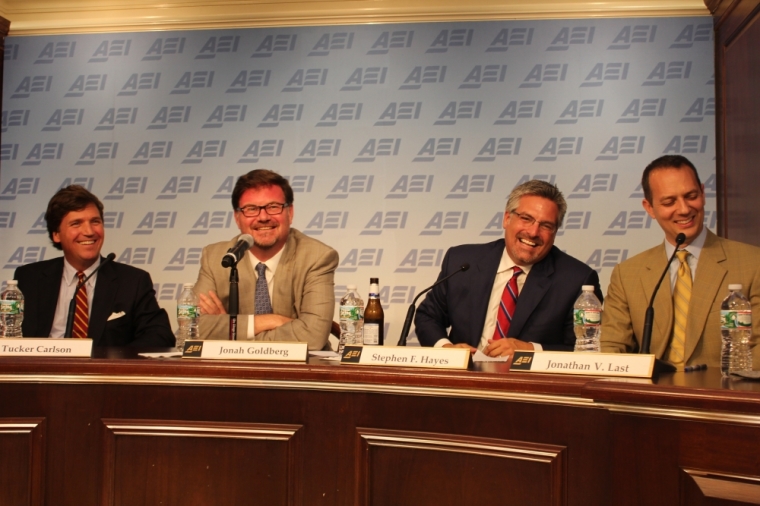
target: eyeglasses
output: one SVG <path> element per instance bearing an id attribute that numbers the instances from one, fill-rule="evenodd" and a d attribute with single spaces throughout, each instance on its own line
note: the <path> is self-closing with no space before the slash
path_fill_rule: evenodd
<path id="1" fill-rule="evenodd" d="M 537 220 L 532 216 L 526 213 L 520 213 L 516 211 L 511 211 L 511 215 L 512 214 L 516 215 L 524 226 L 529 227 L 533 225 Z M 540 221 L 542 222 L 538 222 L 539 228 L 544 231 L 550 233 L 555 233 L 557 230 L 557 226 L 553 223 L 545 221 Z"/>
<path id="2" fill-rule="evenodd" d="M 284 203 L 270 203 L 264 206 L 248 205 L 241 208 L 237 208 L 236 210 L 242 213 L 246 217 L 258 217 L 262 209 L 265 210 L 268 215 L 272 216 L 281 214 L 285 208 L 290 206 L 290 204 Z"/>

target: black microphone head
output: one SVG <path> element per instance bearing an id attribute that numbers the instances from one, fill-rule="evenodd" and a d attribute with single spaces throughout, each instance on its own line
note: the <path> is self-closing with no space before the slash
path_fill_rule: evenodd
<path id="1" fill-rule="evenodd" d="M 112 261 L 114 260 L 116 256 L 115 253 L 111 252 L 106 256 L 106 260 L 108 261 Z"/>
<path id="2" fill-rule="evenodd" d="M 469 263 L 465 263 L 461 265 L 460 270 L 462 271 L 466 271 L 470 268 L 470 264 Z"/>
<path id="3" fill-rule="evenodd" d="M 681 245 L 685 242 L 686 237 L 684 233 L 680 233 L 675 237 L 676 247 L 677 247 Z"/>
<path id="4" fill-rule="evenodd" d="M 248 249 L 249 249 L 253 246 L 254 242 L 254 241 L 251 235 L 247 234 L 244 234 L 239 237 L 239 241 L 244 241 L 247 245 Z"/>

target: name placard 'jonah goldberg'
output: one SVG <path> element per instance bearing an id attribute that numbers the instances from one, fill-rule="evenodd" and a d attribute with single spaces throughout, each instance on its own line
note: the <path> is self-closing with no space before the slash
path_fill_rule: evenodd
<path id="1" fill-rule="evenodd" d="M 654 355 L 646 355 L 611 353 L 540 352 L 529 352 L 516 351 L 510 369 L 512 371 L 583 375 L 588 375 L 651 378 L 654 370 Z"/>
<path id="2" fill-rule="evenodd" d="M 383 366 L 416 367 L 451 369 L 467 369 L 470 358 L 470 350 L 463 348 L 431 348 L 409 347 L 361 346 L 346 346 L 341 359 L 342 364 L 378 365 Z"/>
<path id="3" fill-rule="evenodd" d="M 183 358 L 262 361 L 271 361 L 306 362 L 308 355 L 308 343 L 284 342 L 227 341 L 221 340 L 207 340 L 205 341 L 186 341 Z"/>
<path id="4" fill-rule="evenodd" d="M 55 338 L 5 338 L 0 340 L 0 356 L 33 356 L 56 357 L 91 357 L 93 341 L 91 339 Z"/>

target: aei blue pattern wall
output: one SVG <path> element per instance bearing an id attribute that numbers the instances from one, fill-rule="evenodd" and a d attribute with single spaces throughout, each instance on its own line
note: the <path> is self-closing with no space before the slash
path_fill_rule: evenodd
<path id="1" fill-rule="evenodd" d="M 555 244 L 599 271 L 605 289 L 613 265 L 662 240 L 662 233 L 641 207 L 640 173 L 648 162 L 663 154 L 684 154 L 696 163 L 707 191 L 706 226 L 716 228 L 714 64 L 710 17 L 403 24 L 16 37 L 6 39 L 0 182 L 1 278 L 10 279 L 16 266 L 58 255 L 47 239 L 43 214 L 47 199 L 62 185 L 80 183 L 101 197 L 106 207 L 106 252 L 115 252 L 118 260 L 151 271 L 160 303 L 171 313 L 182 282 L 195 282 L 202 246 L 237 234 L 229 197 L 236 177 L 256 167 L 270 168 L 288 177 L 296 193 L 294 227 L 338 249 L 341 261 L 336 276 L 336 301 L 353 282 L 366 297 L 369 277 L 380 277 L 389 344 L 395 343 L 407 306 L 419 291 L 435 280 L 445 250 L 455 244 L 490 241 L 502 237 L 501 219 L 507 195 L 515 185 L 532 177 L 556 182 L 568 199 L 569 211 Z"/>

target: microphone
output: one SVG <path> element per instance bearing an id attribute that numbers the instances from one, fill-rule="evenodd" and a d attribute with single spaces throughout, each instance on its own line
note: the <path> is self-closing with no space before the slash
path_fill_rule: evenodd
<path id="1" fill-rule="evenodd" d="M 414 299 L 408 309 L 400 337 L 397 346 L 406 346 L 407 339 L 416 310 L 416 303 L 421 296 L 437 286 L 460 272 L 467 271 L 470 267 L 469 263 L 464 263 L 456 271 L 442 279 L 438 280 L 434 284 L 420 292 Z"/>
<path id="2" fill-rule="evenodd" d="M 676 246 L 674 251 L 669 259 L 663 272 L 659 280 L 654 289 L 645 314 L 645 320 L 640 350 L 640 354 L 650 354 L 650 347 L 652 330 L 654 315 L 654 310 L 653 305 L 656 295 L 665 276 L 669 270 L 671 264 L 677 253 L 679 248 L 685 241 L 685 234 L 680 233 L 675 237 Z M 661 372 L 674 372 L 675 368 L 670 364 L 657 360 Z"/>
<path id="3" fill-rule="evenodd" d="M 69 305 L 67 318 L 67 322 L 64 334 L 64 338 L 71 338 L 72 334 L 76 304 L 76 299 L 78 292 L 95 273 L 106 264 L 114 260 L 116 255 L 112 252 L 104 259 L 96 269 L 87 276 L 86 276 L 82 282 L 77 284 L 72 298 Z"/>
<path id="4" fill-rule="evenodd" d="M 248 234 L 242 234 L 235 245 L 227 251 L 222 260 L 222 267 L 227 268 L 234 266 L 241 260 L 245 252 L 252 247 L 254 242 L 252 236 Z"/>

